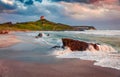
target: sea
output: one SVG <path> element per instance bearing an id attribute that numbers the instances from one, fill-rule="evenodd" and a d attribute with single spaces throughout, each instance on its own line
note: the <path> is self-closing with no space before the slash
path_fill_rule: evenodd
<path id="1" fill-rule="evenodd" d="M 0 59 L 4 59 L 21 61 L 25 62 L 42 63 L 58 63 L 62 61 L 64 59 L 77 59 L 94 61 L 94 65 L 105 67 L 113 68 L 119 70 L 120 70 L 120 30 L 88 30 L 84 31 L 40 31 L 22 32 L 18 32 L 12 33 L 17 36 L 17 38 L 21 40 L 22 42 L 9 47 L 4 48 L 0 48 Z M 98 51 L 91 51 L 88 50 L 84 51 L 73 51 L 73 52 L 68 48 L 63 49 L 61 48 L 52 48 L 55 46 L 63 46 L 61 38 L 68 38 L 76 40 L 83 41 L 89 43 L 95 43 L 100 45 L 100 50 Z M 42 37 L 38 38 L 34 38 L 40 33 L 42 33 Z"/>

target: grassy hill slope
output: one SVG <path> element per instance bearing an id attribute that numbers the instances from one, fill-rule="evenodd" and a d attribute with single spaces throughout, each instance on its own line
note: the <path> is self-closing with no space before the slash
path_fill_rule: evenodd
<path id="1" fill-rule="evenodd" d="M 21 30 L 24 31 L 28 30 L 33 31 L 77 31 L 92 30 L 96 30 L 96 28 L 92 26 L 72 26 L 59 23 L 52 22 L 45 19 L 41 19 L 37 21 L 27 22 L 25 22 L 13 24 L 11 22 L 3 23 L 5 24 L 0 24 L 0 31 L 5 30 L 15 30 L 13 31 L 18 30 L 16 31 L 20 30 L 19 31 Z"/>
<path id="2" fill-rule="evenodd" d="M 19 23 L 13 24 L 10 22 L 2 24 L 0 24 L 0 30 L 41 30 L 50 31 L 48 30 L 52 31 L 51 30 L 55 31 L 68 30 L 73 30 L 73 27 L 72 27 L 68 25 L 57 23 L 52 22 L 45 19 L 41 19 L 43 20 L 39 20 L 34 22 L 29 22 Z"/>

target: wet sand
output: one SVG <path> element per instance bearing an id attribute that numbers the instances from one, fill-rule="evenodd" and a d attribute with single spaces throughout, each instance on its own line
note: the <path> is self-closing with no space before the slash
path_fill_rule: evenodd
<path id="1" fill-rule="evenodd" d="M 4 36 L 4 34 L 0 34 L 0 48 L 11 46 L 22 41 L 18 40 L 16 36 L 14 35 L 5 34 Z"/>
<path id="2" fill-rule="evenodd" d="M 114 69 L 101 67 L 97 66 L 94 66 L 92 61 L 88 61 L 76 59 L 64 59 L 64 61 L 60 63 L 50 64 L 33 63 L 28 63 L 15 61 L 5 60 L 0 60 L 0 77 L 120 77 L 120 71 Z"/>

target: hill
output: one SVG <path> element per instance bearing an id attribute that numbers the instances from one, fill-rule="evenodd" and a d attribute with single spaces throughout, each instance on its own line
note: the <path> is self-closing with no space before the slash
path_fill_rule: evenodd
<path id="1" fill-rule="evenodd" d="M 77 26 L 73 27 L 69 25 L 58 23 L 53 22 L 49 21 L 43 17 L 41 15 L 41 19 L 36 21 L 26 22 L 19 23 L 13 24 L 10 22 L 5 23 L 1 24 L 0 25 L 0 30 L 32 30 L 37 31 L 35 30 L 40 31 L 72 31 L 86 29 L 84 30 L 88 30 L 91 28 L 88 28 L 84 27 L 86 28 L 82 27 L 80 29 L 80 26 L 78 27 L 79 26 L 75 27 Z"/>
<path id="2" fill-rule="evenodd" d="M 43 20 L 39 20 L 34 22 L 29 22 L 19 23 L 13 24 L 10 22 L 5 23 L 1 24 L 0 25 L 0 30 L 39 30 L 50 31 L 48 30 L 52 31 L 50 30 L 55 31 L 68 30 L 72 30 L 73 28 L 71 26 L 63 24 L 57 23 L 52 22 L 45 19 L 41 19 Z"/>
<path id="3" fill-rule="evenodd" d="M 79 31 L 90 30 L 96 30 L 96 28 L 92 26 L 75 26 L 73 27 L 75 31 Z"/>

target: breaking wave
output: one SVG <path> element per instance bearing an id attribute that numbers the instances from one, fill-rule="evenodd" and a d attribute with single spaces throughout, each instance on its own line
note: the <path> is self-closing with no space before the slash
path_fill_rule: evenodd
<path id="1" fill-rule="evenodd" d="M 59 58 L 78 58 L 84 60 L 88 60 L 97 61 L 93 64 L 96 65 L 98 65 L 103 67 L 107 67 L 114 68 L 120 70 L 120 55 L 115 49 L 110 46 L 106 45 L 99 45 L 100 50 L 98 51 L 97 51 L 93 48 L 88 49 L 85 51 L 72 51 L 68 48 L 64 49 L 66 50 L 61 49 L 57 50 L 54 51 L 54 55 L 58 56 L 56 57 Z"/>

